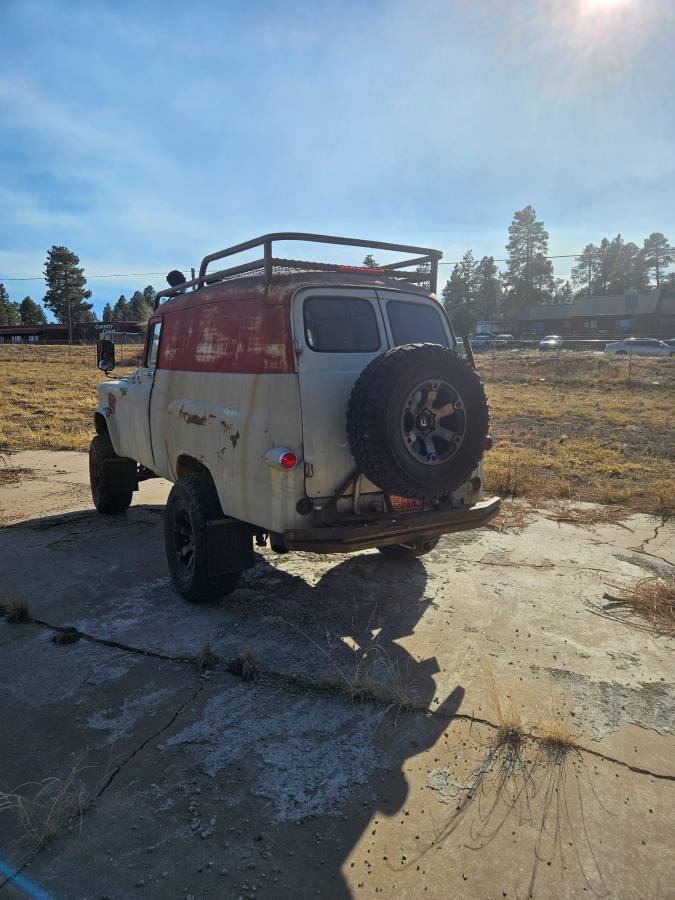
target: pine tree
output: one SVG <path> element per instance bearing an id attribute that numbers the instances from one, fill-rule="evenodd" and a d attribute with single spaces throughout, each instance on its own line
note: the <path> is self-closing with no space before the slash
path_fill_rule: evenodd
<path id="1" fill-rule="evenodd" d="M 493 257 L 484 256 L 476 266 L 474 279 L 475 283 L 474 296 L 475 309 L 477 317 L 488 320 L 495 318 L 498 312 L 501 291 L 498 273 Z"/>
<path id="2" fill-rule="evenodd" d="M 44 273 L 48 288 L 43 300 L 45 306 L 53 312 L 58 321 L 62 323 L 89 321 L 93 318 L 91 311 L 93 304 L 84 302 L 91 296 L 91 291 L 85 288 L 86 280 L 83 267 L 79 267 L 79 257 L 64 246 L 55 245 L 48 251 Z"/>
<path id="3" fill-rule="evenodd" d="M 362 264 L 364 267 L 373 268 L 378 268 L 378 264 L 373 255 L 368 253 L 364 258 Z"/>
<path id="4" fill-rule="evenodd" d="M 544 296 L 549 297 L 552 289 L 552 268 L 550 261 L 546 259 L 549 235 L 542 222 L 536 218 L 536 211 L 529 205 L 515 213 L 509 229 L 509 240 L 506 246 L 508 258 L 505 280 L 508 290 L 512 308 L 517 310 L 531 303 L 541 302 Z"/>
<path id="5" fill-rule="evenodd" d="M 113 309 L 110 303 L 106 303 L 103 309 L 102 314 L 102 322 L 109 323 L 113 321 L 114 319 Z"/>
<path id="6" fill-rule="evenodd" d="M 603 241 L 603 245 L 607 244 L 606 251 L 606 257 L 603 261 L 603 274 L 605 278 L 605 289 L 607 294 L 623 294 L 628 290 L 646 291 L 649 287 L 648 273 L 644 253 L 632 242 L 626 243 L 620 233 L 610 242 Z"/>
<path id="7" fill-rule="evenodd" d="M 571 276 L 573 284 L 579 288 L 579 295 L 592 296 L 594 283 L 597 281 L 599 270 L 600 250 L 591 243 L 586 245 L 582 253 L 576 259 L 576 264 L 571 271 Z"/>
<path id="8" fill-rule="evenodd" d="M 21 323 L 21 318 L 18 304 L 10 301 L 9 295 L 4 285 L 0 282 L 0 325 L 17 325 Z"/>
<path id="9" fill-rule="evenodd" d="M 156 295 L 155 289 L 150 284 L 143 289 L 143 295 L 148 304 L 153 308 Z"/>
<path id="10" fill-rule="evenodd" d="M 128 317 L 131 321 L 138 322 L 146 322 L 151 315 L 153 308 L 152 304 L 146 298 L 144 292 L 139 291 L 135 291 L 128 305 Z"/>
<path id="11" fill-rule="evenodd" d="M 654 276 L 656 287 L 660 286 L 666 275 L 665 270 L 675 262 L 675 249 L 669 245 L 669 242 L 663 233 L 655 232 L 643 241 L 643 250 L 646 268 L 649 273 L 654 272 Z"/>
<path id="12" fill-rule="evenodd" d="M 35 303 L 30 296 L 26 296 L 19 306 L 19 310 L 22 323 L 28 325 L 37 325 L 46 324 L 47 320 L 46 316 L 42 307 Z"/>
<path id="13" fill-rule="evenodd" d="M 475 303 L 476 277 L 476 263 L 471 250 L 464 254 L 461 262 L 454 266 L 450 278 L 442 292 L 444 305 L 455 330 L 461 334 L 467 334 L 474 328 L 477 317 L 477 312 Z"/>
<path id="14" fill-rule="evenodd" d="M 129 315 L 129 304 L 124 294 L 122 294 L 118 299 L 113 309 L 113 317 L 115 321 L 124 321 L 128 319 Z"/>

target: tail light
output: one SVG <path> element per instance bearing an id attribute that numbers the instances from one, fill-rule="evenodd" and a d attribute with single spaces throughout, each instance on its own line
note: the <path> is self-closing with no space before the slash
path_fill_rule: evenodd
<path id="1" fill-rule="evenodd" d="M 485 437 L 484 450 L 486 451 L 490 451 L 493 447 L 493 438 L 489 435 Z"/>
<path id="2" fill-rule="evenodd" d="M 264 458 L 267 464 L 274 468 L 285 471 L 289 471 L 293 469 L 297 466 L 298 460 L 297 454 L 291 449 L 274 447 L 266 453 Z"/>

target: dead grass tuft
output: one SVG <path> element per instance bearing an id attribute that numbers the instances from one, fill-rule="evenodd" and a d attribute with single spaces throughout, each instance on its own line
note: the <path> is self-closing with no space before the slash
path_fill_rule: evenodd
<path id="1" fill-rule="evenodd" d="M 536 739 L 542 749 L 552 757 L 560 757 L 569 751 L 578 749 L 577 738 L 578 736 L 573 728 L 566 710 L 556 707 L 550 713 L 550 718 L 541 719 L 532 726 L 532 734 Z"/>
<path id="2" fill-rule="evenodd" d="M 39 851 L 45 847 L 75 820 L 81 821 L 84 814 L 92 803 L 93 798 L 82 783 L 78 767 L 74 767 L 65 779 L 53 777 L 20 786 L 15 792 L 0 791 L 0 813 L 6 812 L 14 815 L 21 834 L 21 839 L 28 844 L 33 851 Z"/>
<path id="3" fill-rule="evenodd" d="M 22 600 L 16 600 L 5 607 L 5 614 L 8 622 L 13 623 L 24 623 L 30 621 L 30 612 L 28 604 Z"/>
<path id="4" fill-rule="evenodd" d="M 675 574 L 661 577 L 644 578 L 630 587 L 618 587 L 618 592 L 616 596 L 605 594 L 604 597 L 616 606 L 628 608 L 629 612 L 646 620 L 655 632 L 673 637 L 675 633 Z"/>
<path id="5" fill-rule="evenodd" d="M 519 532 L 534 520 L 534 512 L 527 502 L 516 499 L 502 501 L 501 507 L 499 512 L 490 522 L 488 527 L 503 533 L 509 531 Z"/>
<path id="6" fill-rule="evenodd" d="M 205 642 L 200 649 L 197 658 L 197 663 L 198 671 L 203 674 L 215 668 L 219 659 L 212 650 L 209 642 Z"/>
<path id="7" fill-rule="evenodd" d="M 510 744 L 517 747 L 528 737 L 527 730 L 520 711 L 510 697 L 504 695 L 496 679 L 494 672 L 485 657 L 480 662 L 481 675 L 496 719 L 497 727 L 496 743 L 499 745 Z"/>
<path id="8" fill-rule="evenodd" d="M 249 647 L 245 651 L 243 655 L 237 655 L 228 668 L 231 674 L 238 676 L 244 681 L 252 681 L 256 679 L 259 671 L 257 660 L 253 649 Z"/>
<path id="9" fill-rule="evenodd" d="M 397 711 L 409 711 L 420 708 L 420 701 L 415 691 L 411 687 L 406 673 L 402 671 L 398 660 L 393 660 L 380 646 L 376 646 L 358 659 L 353 677 L 341 671 L 341 694 L 352 702 L 383 702 Z"/>
<path id="10" fill-rule="evenodd" d="M 568 523 L 583 527 L 590 527 L 602 524 L 616 524 L 627 518 L 629 513 L 624 507 L 599 505 L 580 506 L 574 501 L 567 499 L 555 499 L 545 506 L 545 516 L 559 523 Z"/>

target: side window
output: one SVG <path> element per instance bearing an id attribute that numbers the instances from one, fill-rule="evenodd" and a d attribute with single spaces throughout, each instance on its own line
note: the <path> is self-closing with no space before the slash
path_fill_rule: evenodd
<path id="1" fill-rule="evenodd" d="M 345 297 L 316 297 L 305 300 L 303 307 L 305 334 L 308 346 L 313 350 L 319 352 L 345 352 L 360 353 L 377 351 L 380 347 L 380 336 L 374 311 L 371 303 L 365 299 Z"/>
<path id="2" fill-rule="evenodd" d="M 428 342 L 447 346 L 448 342 L 440 312 L 432 307 L 425 304 L 396 301 L 389 301 L 387 305 L 387 312 L 395 345 L 419 342 Z"/>
<path id="3" fill-rule="evenodd" d="M 148 348 L 146 366 L 149 368 L 156 368 L 161 328 L 161 321 L 157 321 L 150 326 L 148 341 Z"/>

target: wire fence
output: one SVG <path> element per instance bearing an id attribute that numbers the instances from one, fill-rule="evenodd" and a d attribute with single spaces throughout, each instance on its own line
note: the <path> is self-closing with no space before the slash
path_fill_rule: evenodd
<path id="1" fill-rule="evenodd" d="M 631 354 L 618 356 L 601 351 L 565 350 L 540 351 L 531 349 L 502 349 L 475 352 L 476 365 L 481 378 L 487 385 L 504 383 L 525 384 L 546 383 L 556 385 L 583 386 L 591 382 L 600 385 L 606 384 L 610 390 L 613 383 L 675 388 L 675 357 L 650 357 Z M 96 365 L 95 341 L 69 345 L 40 343 L 0 343 L 0 362 L 22 364 L 66 363 Z M 118 366 L 135 366 L 139 364 L 143 341 L 130 341 L 116 342 L 116 361 Z"/>
<path id="2" fill-rule="evenodd" d="M 96 364 L 96 341 L 79 341 L 70 345 L 58 343 L 36 342 L 6 343 L 0 342 L 0 362 L 33 363 L 51 363 L 84 362 Z M 143 345 L 143 337 L 137 340 L 131 339 L 116 343 L 116 360 L 118 365 L 128 365 L 138 361 Z"/>

